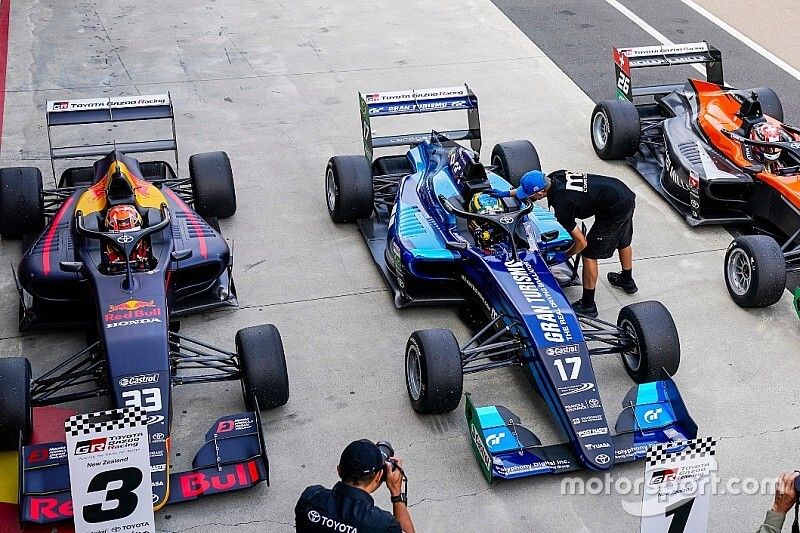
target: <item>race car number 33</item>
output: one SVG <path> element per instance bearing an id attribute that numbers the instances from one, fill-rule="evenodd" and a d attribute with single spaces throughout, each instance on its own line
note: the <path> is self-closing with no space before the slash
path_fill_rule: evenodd
<path id="1" fill-rule="evenodd" d="M 76 533 L 94 533 L 100 531 L 122 531 L 134 533 L 150 533 L 155 531 L 150 472 L 149 447 L 145 412 L 139 408 L 127 408 L 74 416 L 65 422 L 71 490 Z"/>

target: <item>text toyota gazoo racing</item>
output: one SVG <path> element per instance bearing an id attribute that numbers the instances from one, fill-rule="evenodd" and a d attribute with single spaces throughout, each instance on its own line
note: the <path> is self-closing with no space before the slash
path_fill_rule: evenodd
<path id="1" fill-rule="evenodd" d="M 783 108 L 778 96 L 768 87 L 739 90 L 724 84 L 721 51 L 704 42 L 684 44 L 614 49 L 617 99 L 599 102 L 592 113 L 591 134 L 595 152 L 602 159 L 624 159 L 693 226 L 715 224 L 731 225 L 740 233 L 729 246 L 725 260 L 725 279 L 730 296 L 741 307 L 764 307 L 777 303 L 786 289 L 787 273 L 800 270 L 800 130 L 783 123 Z M 634 68 L 705 64 L 707 80 L 689 79 L 686 83 L 634 86 L 632 76 Z M 795 289 L 795 307 L 800 299 L 800 289 Z"/>
<path id="2" fill-rule="evenodd" d="M 694 439 L 697 430 L 670 376 L 679 368 L 680 346 L 675 324 L 665 306 L 653 301 L 628 305 L 620 311 L 616 325 L 574 314 L 558 282 L 569 283 L 575 265 L 559 270 L 573 241 L 549 211 L 530 202 L 504 198 L 502 208 L 488 215 L 471 209 L 475 197 L 490 188 L 505 189 L 517 184 L 525 172 L 539 168 L 538 154 L 529 140 L 496 144 L 488 169 L 475 162 L 481 146 L 477 99 L 467 86 L 460 88 L 371 94 L 360 97 L 366 156 L 333 156 L 325 172 L 329 214 L 335 222 L 357 221 L 375 260 L 395 295 L 395 305 L 453 304 L 461 307 L 475 334 L 461 347 L 451 331 L 442 329 L 415 331 L 406 347 L 406 384 L 413 408 L 420 413 L 443 413 L 455 409 L 461 401 L 464 374 L 507 366 L 520 366 L 546 402 L 570 442 L 546 446 L 506 407 L 494 405 L 477 407 L 467 394 L 466 415 L 476 454 L 486 478 L 511 478 L 585 468 L 607 471 L 613 464 L 645 457 L 648 445 Z M 430 134 L 409 134 L 373 137 L 370 120 L 380 116 L 466 109 L 469 128 Z M 590 360 L 591 354 L 621 354 L 628 373 L 638 383 L 625 397 L 622 412 L 613 430 L 609 428 Z M 405 155 L 371 158 L 376 147 L 412 145 Z M 471 150 L 454 141 L 470 140 Z"/>
<path id="3" fill-rule="evenodd" d="M 55 189 L 44 190 L 39 168 L 0 168 L 0 232 L 4 239 L 22 237 L 28 243 L 16 273 L 20 302 L 20 330 L 67 328 L 86 331 L 89 345 L 34 379 L 29 361 L 23 357 L 0 358 L 0 449 L 20 449 L 19 505 L 22 520 L 43 523 L 71 518 L 71 501 L 67 454 L 63 442 L 30 444 L 33 408 L 106 395 L 114 408 L 141 407 L 147 414 L 154 508 L 206 495 L 249 487 L 268 479 L 268 464 L 258 409 L 280 406 L 288 401 L 288 379 L 280 335 L 273 325 L 252 326 L 236 332 L 236 352 L 221 350 L 179 334 L 178 315 L 237 304 L 232 278 L 232 256 L 215 220 L 235 214 L 236 200 L 230 163 L 224 151 L 195 154 L 189 160 L 189 178 L 178 178 L 171 165 L 162 161 L 141 163 L 125 153 L 171 151 L 178 161 L 174 135 L 169 139 L 85 146 L 51 146 L 51 159 L 55 160 L 104 156 L 91 166 L 65 169 Z M 248 412 L 222 417 L 212 425 L 188 472 L 170 472 L 172 385 L 241 380 Z M 174 117 L 169 95 L 48 102 L 48 130 L 54 127 L 145 120 L 167 120 L 174 133 Z"/>

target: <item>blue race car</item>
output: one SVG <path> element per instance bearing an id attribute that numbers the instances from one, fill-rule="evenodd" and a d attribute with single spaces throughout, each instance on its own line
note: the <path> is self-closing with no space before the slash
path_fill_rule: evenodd
<path id="1" fill-rule="evenodd" d="M 477 459 L 488 481 L 587 468 L 604 472 L 617 463 L 643 458 L 649 445 L 695 439 L 697 430 L 671 377 L 677 371 L 680 359 L 679 337 L 669 311 L 660 302 L 646 301 L 623 307 L 615 324 L 575 314 L 560 287 L 574 279 L 575 263 L 563 269 L 572 240 L 549 211 L 530 202 L 504 198 L 493 205 L 486 189 L 507 189 L 517 184 L 525 172 L 539 168 L 539 156 L 530 141 L 512 141 L 495 145 L 488 168 L 478 163 L 481 141 L 477 98 L 467 86 L 462 87 L 359 95 L 366 156 L 333 156 L 326 169 L 326 189 L 329 214 L 335 222 L 356 221 L 395 297 L 395 305 L 454 304 L 463 308 L 475 335 L 460 347 L 452 331 L 441 329 L 415 331 L 408 340 L 405 357 L 407 389 L 413 408 L 420 413 L 447 413 L 460 405 L 464 374 L 508 366 L 522 366 L 535 390 L 544 398 L 569 442 L 545 446 L 511 411 L 500 405 L 476 407 L 467 394 L 466 415 Z M 608 426 L 589 356 L 619 353 L 629 375 L 637 384 L 627 395 L 613 432 Z M 374 117 L 466 109 L 469 123 L 468 129 L 416 134 L 374 136 L 370 123 Z M 407 154 L 373 158 L 374 148 L 409 145 Z M 471 150 L 456 143 L 469 140 Z"/>

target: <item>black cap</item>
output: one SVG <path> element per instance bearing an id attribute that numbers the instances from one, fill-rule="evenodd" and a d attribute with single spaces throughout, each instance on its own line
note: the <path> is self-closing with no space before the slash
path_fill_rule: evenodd
<path id="1" fill-rule="evenodd" d="M 377 445 L 366 439 L 362 439 L 350 443 L 343 451 L 339 462 L 340 474 L 344 477 L 346 476 L 361 477 L 367 474 L 376 472 L 383 468 L 384 462 L 383 456 Z"/>

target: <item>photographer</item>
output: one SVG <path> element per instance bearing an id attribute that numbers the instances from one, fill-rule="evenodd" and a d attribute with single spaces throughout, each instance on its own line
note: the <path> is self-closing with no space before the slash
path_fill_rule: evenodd
<path id="1" fill-rule="evenodd" d="M 787 513 L 797 504 L 799 495 L 797 489 L 799 472 L 796 471 L 782 474 L 778 479 L 775 490 L 774 502 L 772 508 L 768 511 L 764 522 L 757 533 L 780 533 L 783 527 Z"/>
<path id="2" fill-rule="evenodd" d="M 316 485 L 306 488 L 295 506 L 296 528 L 297 532 L 326 532 L 339 531 L 347 533 L 394 532 L 414 533 L 414 527 L 407 509 L 403 485 L 405 477 L 402 468 L 402 460 L 393 457 L 391 446 L 383 442 L 377 444 L 365 439 L 349 443 L 342 453 L 337 470 L 341 480 L 331 489 Z M 376 491 L 384 482 L 391 493 L 393 514 L 378 508 L 370 494 Z"/>

